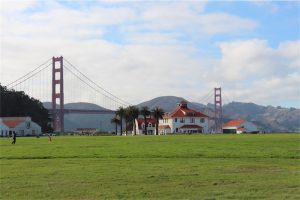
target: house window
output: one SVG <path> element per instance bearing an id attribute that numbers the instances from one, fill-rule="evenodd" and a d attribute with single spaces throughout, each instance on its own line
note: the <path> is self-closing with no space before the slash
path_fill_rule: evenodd
<path id="1" fill-rule="evenodd" d="M 144 129 L 145 128 L 145 124 L 143 122 L 142 124 L 142 128 Z"/>
<path id="2" fill-rule="evenodd" d="M 190 118 L 190 123 L 194 123 L 195 122 L 194 118 Z"/>
<path id="3" fill-rule="evenodd" d="M 177 122 L 177 118 L 175 118 L 175 122 Z"/>
<path id="4" fill-rule="evenodd" d="M 180 121 L 181 123 L 185 123 L 185 119 L 183 118 L 181 118 Z"/>
<path id="5" fill-rule="evenodd" d="M 152 127 L 152 124 L 150 123 L 148 123 L 148 127 Z"/>
<path id="6" fill-rule="evenodd" d="M 204 118 L 200 118 L 200 122 L 203 123 L 205 122 L 205 119 Z"/>

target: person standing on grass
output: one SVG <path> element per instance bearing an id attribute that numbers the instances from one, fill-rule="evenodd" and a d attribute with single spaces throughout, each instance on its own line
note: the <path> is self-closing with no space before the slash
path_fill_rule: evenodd
<path id="1" fill-rule="evenodd" d="M 12 137 L 13 139 L 12 144 L 15 144 L 16 142 L 16 133 L 13 132 Z"/>
<path id="2" fill-rule="evenodd" d="M 49 143 L 51 143 L 52 139 L 50 134 L 48 134 Z"/>

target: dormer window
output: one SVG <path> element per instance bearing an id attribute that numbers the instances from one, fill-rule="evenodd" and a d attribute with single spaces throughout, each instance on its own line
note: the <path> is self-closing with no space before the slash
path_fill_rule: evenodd
<path id="1" fill-rule="evenodd" d="M 152 124 L 150 123 L 148 123 L 148 127 L 152 127 Z"/>
<path id="2" fill-rule="evenodd" d="M 177 106 L 181 108 L 187 108 L 187 102 L 186 101 L 182 101 L 178 103 L 177 102 Z"/>

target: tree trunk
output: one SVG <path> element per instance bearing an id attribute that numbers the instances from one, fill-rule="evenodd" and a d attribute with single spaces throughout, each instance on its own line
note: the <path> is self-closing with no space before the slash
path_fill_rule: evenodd
<path id="1" fill-rule="evenodd" d="M 133 122 L 134 135 L 136 135 L 136 129 L 135 118 Z"/>
<path id="2" fill-rule="evenodd" d="M 144 126 L 145 124 L 144 129 L 144 134 L 147 135 L 147 122 L 146 115 L 144 115 Z"/>
<path id="3" fill-rule="evenodd" d="M 158 129 L 159 121 L 160 120 L 156 119 L 156 135 L 158 135 Z"/>
<path id="4" fill-rule="evenodd" d="M 121 130 L 120 135 L 122 136 L 123 129 L 122 128 L 123 122 L 121 117 L 120 120 L 120 132 Z"/>
<path id="5" fill-rule="evenodd" d="M 115 124 L 115 133 L 117 136 L 117 128 L 118 124 L 116 122 Z"/>

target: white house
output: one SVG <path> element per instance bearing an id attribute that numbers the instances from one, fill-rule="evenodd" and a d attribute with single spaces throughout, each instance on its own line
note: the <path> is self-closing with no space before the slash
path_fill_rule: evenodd
<path id="1" fill-rule="evenodd" d="M 252 123 L 245 120 L 239 119 L 237 120 L 232 120 L 223 125 L 223 133 L 238 133 L 236 134 L 245 133 L 257 133 L 258 131 L 258 130 L 257 126 Z"/>
<path id="2" fill-rule="evenodd" d="M 19 136 L 38 135 L 41 133 L 41 127 L 36 123 L 32 121 L 31 122 L 31 118 L 27 116 L 28 117 L 0 117 L 0 136 L 2 137 L 11 136 L 13 132 L 14 133 Z"/>
<path id="3" fill-rule="evenodd" d="M 151 135 L 155 134 L 156 126 L 156 124 L 155 119 L 151 118 L 146 118 L 147 130 L 147 135 Z M 144 120 L 143 118 L 139 118 L 135 120 L 135 124 L 136 132 L 137 135 L 144 134 L 145 126 Z"/>
<path id="4" fill-rule="evenodd" d="M 187 103 L 186 101 L 182 101 L 177 104 L 177 108 L 172 112 L 166 113 L 163 116 L 163 120 L 162 118 L 159 122 L 159 134 L 181 133 L 207 133 L 208 131 L 208 116 L 202 113 L 188 108 Z"/>

